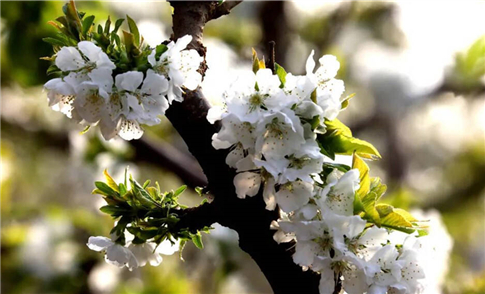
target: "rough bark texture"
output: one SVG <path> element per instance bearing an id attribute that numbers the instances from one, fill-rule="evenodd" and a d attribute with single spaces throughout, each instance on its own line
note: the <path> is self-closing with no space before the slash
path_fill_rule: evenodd
<path id="1" fill-rule="evenodd" d="M 200 164 L 208 180 L 208 189 L 214 197 L 214 202 L 181 212 L 181 221 L 179 225 L 195 229 L 217 222 L 234 230 L 239 234 L 239 246 L 252 257 L 261 269 L 275 293 L 318 293 L 319 276 L 309 271 L 305 272 L 292 261 L 291 243 L 278 245 L 273 239 L 274 231 L 270 231 L 270 223 L 279 217 L 278 211 L 269 211 L 265 209 L 265 204 L 261 195 L 246 199 L 240 199 L 236 197 L 233 181 L 235 172 L 225 164 L 226 150 L 215 150 L 212 146 L 210 137 L 220 129 L 220 124 L 210 124 L 206 119 L 207 112 L 209 107 L 200 90 L 191 92 L 187 92 L 182 103 L 174 103 L 165 114 L 184 140 L 190 151 Z M 222 6 L 218 6 L 217 2 L 170 2 L 174 8 L 173 21 L 173 39 L 189 34 L 194 37 L 189 47 L 196 50 L 205 57 L 206 50 L 202 43 L 203 31 L 205 23 L 229 12 L 236 5 L 227 0 Z M 200 69 L 203 74 L 207 67 L 204 61 Z"/>

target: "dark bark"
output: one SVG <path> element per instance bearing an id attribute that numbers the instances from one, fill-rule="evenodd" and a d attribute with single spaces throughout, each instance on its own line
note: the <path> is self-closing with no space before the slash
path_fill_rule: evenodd
<path id="1" fill-rule="evenodd" d="M 279 217 L 278 211 L 267 211 L 261 194 L 248 199 L 240 199 L 236 197 L 233 181 L 235 172 L 226 165 L 225 158 L 227 154 L 227 150 L 215 150 L 212 146 L 210 137 L 220 129 L 220 124 L 210 124 L 206 118 L 209 107 L 200 90 L 187 92 L 182 103 L 174 103 L 165 114 L 184 140 L 190 151 L 200 164 L 207 178 L 210 192 L 215 197 L 213 202 L 199 207 L 190 209 L 181 214 L 181 224 L 198 228 L 216 222 L 235 230 L 239 234 L 239 246 L 252 257 L 261 269 L 275 293 L 318 293 L 319 275 L 309 271 L 305 272 L 293 262 L 290 248 L 292 244 L 277 244 L 273 239 L 274 231 L 270 231 L 270 223 Z M 202 43 L 203 31 L 205 23 L 221 15 L 216 2 L 170 2 L 174 8 L 173 23 L 174 40 L 188 33 L 194 37 L 189 47 L 197 50 L 204 58 L 206 50 Z M 201 66 L 201 73 L 205 71 L 206 67 L 205 62 Z"/>

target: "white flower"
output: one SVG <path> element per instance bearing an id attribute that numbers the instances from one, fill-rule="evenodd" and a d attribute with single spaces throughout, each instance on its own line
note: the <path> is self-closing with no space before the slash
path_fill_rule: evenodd
<path id="1" fill-rule="evenodd" d="M 131 243 L 128 248 L 135 256 L 139 266 L 142 267 L 148 263 L 152 266 L 157 266 L 161 263 L 163 259 L 161 255 L 155 250 L 156 244 L 146 242 L 148 243 L 136 244 Z"/>
<path id="2" fill-rule="evenodd" d="M 116 243 L 110 239 L 106 237 L 99 236 L 97 237 L 90 237 L 88 241 L 87 246 L 92 250 L 100 252 L 105 252 L 105 261 L 121 268 L 125 266 L 130 270 L 138 267 L 139 265 L 137 260 L 134 254 L 127 248 L 121 245 Z"/>
<path id="3" fill-rule="evenodd" d="M 47 82 L 43 87 L 48 91 L 47 95 L 48 99 L 48 104 L 53 110 L 58 111 L 64 114 L 70 118 L 74 118 L 72 113 L 73 109 L 73 103 L 76 96 L 76 93 L 72 84 L 61 78 L 56 78 Z"/>
<path id="4" fill-rule="evenodd" d="M 180 38 L 175 42 L 170 42 L 167 46 L 167 50 L 163 53 L 161 55 L 157 61 L 156 56 L 156 52 L 155 48 L 148 57 L 148 61 L 152 66 L 155 73 L 164 77 L 169 80 L 167 94 L 166 92 L 169 104 L 174 100 L 179 102 L 183 101 L 183 92 L 181 88 L 183 86 L 190 90 L 195 90 L 202 80 L 202 76 L 197 71 L 203 59 L 195 50 L 184 50 L 191 41 L 193 36 L 185 35 L 184 37 Z"/>
<path id="5" fill-rule="evenodd" d="M 319 60 L 320 66 L 314 74 L 313 70 L 315 66 L 313 59 L 314 52 L 312 51 L 308 59 L 306 68 L 308 77 L 318 85 L 316 96 L 317 103 L 321 108 L 323 112 L 323 116 L 329 120 L 335 119 L 341 109 L 341 105 L 340 98 L 345 90 L 343 81 L 334 78 L 335 77 L 340 67 L 340 65 L 335 56 L 327 55 L 322 56 Z"/>
<path id="6" fill-rule="evenodd" d="M 115 77 L 117 89 L 122 96 L 121 100 L 127 110 L 124 114 L 128 120 L 135 120 L 143 124 L 151 125 L 158 124 L 160 120 L 158 116 L 163 115 L 169 106 L 164 94 L 168 88 L 168 81 L 162 76 L 155 74 L 152 70 L 148 70 L 146 77 L 143 81 L 143 73 L 134 71 L 132 71 L 120 74 Z"/>
<path id="7" fill-rule="evenodd" d="M 380 293 L 384 294 L 387 293 L 389 287 L 394 287 L 398 286 L 398 282 L 401 278 L 401 270 L 403 266 L 401 263 L 397 262 L 398 252 L 394 245 L 387 245 L 380 248 L 366 265 L 367 282 L 370 286 L 369 293 Z"/>
<path id="8" fill-rule="evenodd" d="M 347 216 L 353 216 L 353 204 L 355 196 L 355 192 L 359 186 L 359 171 L 355 169 L 350 170 L 340 177 L 341 172 L 334 168 L 334 171 L 327 176 L 326 185 L 323 189 L 318 189 L 316 197 L 319 205 L 323 212 L 327 212 L 329 211 L 336 214 Z"/>
<path id="9" fill-rule="evenodd" d="M 280 87 L 280 83 L 278 76 L 272 74 L 271 70 L 267 69 L 259 69 L 256 74 L 248 71 L 241 75 L 231 87 L 225 93 L 227 108 L 227 112 L 234 114 L 242 121 L 246 122 L 255 123 L 269 110 L 274 111 L 278 111 L 296 102 L 296 98 L 285 94 Z M 255 87 L 257 84 L 257 90 Z"/>
<path id="10" fill-rule="evenodd" d="M 284 109 L 280 112 L 267 115 L 259 122 L 256 128 L 257 137 L 255 146 L 256 152 L 263 154 L 267 159 L 272 158 L 281 158 L 297 151 L 305 142 L 303 134 L 303 128 L 299 119 L 291 110 Z"/>
<path id="11" fill-rule="evenodd" d="M 82 41 L 78 43 L 77 48 L 73 47 L 62 47 L 60 51 L 57 54 L 55 61 L 57 67 L 64 72 L 76 72 L 76 77 L 79 83 L 83 81 L 90 80 L 88 79 L 94 80 L 92 76 L 96 69 L 101 70 L 107 70 L 111 71 L 117 67 L 102 50 L 100 47 L 89 41 Z"/>
<path id="12" fill-rule="evenodd" d="M 320 153 L 320 149 L 317 144 L 315 140 L 308 139 L 294 154 L 289 156 L 288 161 L 288 165 L 284 172 L 279 179 L 280 183 L 284 183 L 288 181 L 294 181 L 298 179 L 308 182 L 313 182 L 311 175 L 317 174 L 322 171 L 322 167 L 324 158 L 323 154 Z"/>
<path id="13" fill-rule="evenodd" d="M 313 190 L 313 186 L 311 183 L 300 181 L 295 181 L 293 182 L 289 182 L 281 186 L 275 195 L 276 199 L 276 202 L 282 210 L 286 212 L 290 212 L 296 210 L 300 208 L 308 202 L 312 194 Z"/>

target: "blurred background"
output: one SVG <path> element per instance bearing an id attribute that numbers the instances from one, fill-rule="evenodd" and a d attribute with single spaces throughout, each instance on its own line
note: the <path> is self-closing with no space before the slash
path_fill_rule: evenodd
<path id="1" fill-rule="evenodd" d="M 329 53 L 337 56 L 341 63 L 339 77 L 345 81 L 347 94 L 356 93 L 348 109 L 340 114 L 340 119 L 352 128 L 355 136 L 372 142 L 381 152 L 383 160 L 370 163 L 372 176 L 380 176 L 390 188 L 382 201 L 410 209 L 436 226 L 430 237 L 441 256 L 429 264 L 437 270 L 428 293 L 465 294 L 485 294 L 485 27 L 483 23 L 485 1 L 419 1 L 396 2 L 303 1 L 297 2 L 243 2 L 227 16 L 209 23 L 204 30 L 209 69 L 202 88 L 212 104 L 220 104 L 221 85 L 230 84 L 239 70 L 251 68 L 251 46 L 266 56 L 268 40 L 276 41 L 276 61 L 295 74 L 303 74 L 305 61 L 312 49 L 317 57 Z M 97 210 L 102 204 L 100 197 L 89 194 L 105 168 L 118 178 L 127 164 L 137 180 L 158 180 L 163 189 L 171 190 L 185 183 L 194 188 L 205 180 L 182 141 L 166 119 L 159 126 L 148 128 L 143 140 L 131 143 L 118 140 L 107 142 L 101 139 L 96 128 L 81 136 L 82 126 L 74 124 L 62 114 L 49 109 L 42 86 L 48 79 L 46 73 L 49 63 L 38 58 L 51 55 L 51 46 L 41 40 L 55 32 L 46 22 L 62 15 L 62 2 L 31 1 L 27 2 L 1 2 L 1 286 L 4 293 L 270 293 L 270 288 L 254 262 L 237 246 L 237 234 L 216 224 L 211 236 L 204 236 L 205 249 L 200 251 L 190 244 L 186 247 L 183 263 L 176 256 L 167 256 L 159 267 L 145 267 L 131 272 L 105 264 L 102 256 L 84 246 L 90 235 L 108 235 L 114 221 Z M 136 20 L 146 41 L 153 47 L 171 35 L 171 8 L 167 2 L 84 2 L 77 2 L 78 9 L 97 16 L 95 22 L 103 24 L 109 14 L 114 20 L 128 14 Z M 202 200 L 193 192 L 186 192 L 181 201 L 186 205 L 197 205 Z"/>

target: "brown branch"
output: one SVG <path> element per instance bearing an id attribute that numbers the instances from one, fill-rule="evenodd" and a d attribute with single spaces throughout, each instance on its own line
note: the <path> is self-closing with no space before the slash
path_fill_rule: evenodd
<path id="1" fill-rule="evenodd" d="M 236 6 L 242 2 L 243 1 L 226 1 L 221 4 L 218 4 L 215 9 L 211 16 L 211 19 L 216 19 L 224 15 L 225 15 L 229 14 L 232 9 Z"/>
<path id="2" fill-rule="evenodd" d="M 233 181 L 236 172 L 229 168 L 225 162 L 227 151 L 223 150 L 216 150 L 212 147 L 211 136 L 220 129 L 220 124 L 210 124 L 206 118 L 209 106 L 200 90 L 185 93 L 183 103 L 174 103 L 167 112 L 166 116 L 184 140 L 193 156 L 197 159 L 208 180 L 210 190 L 216 199 L 210 204 L 206 204 L 186 211 L 181 219 L 182 225 L 184 221 L 188 226 L 200 226 L 197 221 L 205 225 L 213 221 L 238 231 L 240 247 L 252 257 L 261 269 L 275 293 L 318 293 L 319 275 L 309 271 L 303 272 L 301 268 L 293 262 L 290 249 L 291 244 L 277 244 L 273 239 L 274 232 L 270 230 L 270 223 L 279 217 L 278 212 L 266 210 L 264 201 L 261 195 L 246 199 L 240 199 L 236 197 Z M 217 7 L 217 2 L 170 2 L 174 8 L 173 21 L 173 39 L 189 34 L 194 37 L 190 47 L 198 51 L 204 58 L 206 50 L 202 42 L 203 31 L 205 23 L 215 18 Z M 204 61 L 200 69 L 203 74 L 206 66 Z"/>

